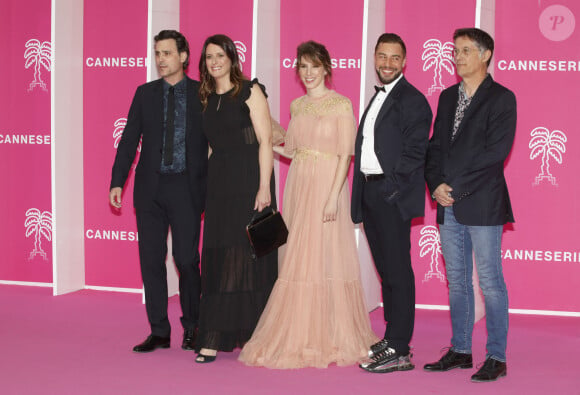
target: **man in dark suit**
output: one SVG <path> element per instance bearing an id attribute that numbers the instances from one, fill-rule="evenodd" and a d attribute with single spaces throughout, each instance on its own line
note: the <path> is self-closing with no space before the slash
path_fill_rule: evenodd
<path id="1" fill-rule="evenodd" d="M 487 71 L 494 48 L 493 38 L 480 29 L 468 28 L 455 30 L 454 38 L 457 73 L 463 81 L 441 92 L 432 139 L 429 144 L 426 172 L 426 180 L 433 197 L 437 202 L 437 216 L 449 287 L 450 309 L 452 328 L 451 348 L 439 361 L 425 365 L 424 369 L 430 371 L 445 371 L 455 368 L 473 368 L 471 350 L 474 319 L 474 296 L 472 280 L 473 257 L 474 253 L 481 288 L 484 293 L 488 336 L 486 361 L 478 372 L 471 377 L 472 381 L 492 381 L 506 375 L 506 351 L 508 324 L 508 304 L 507 291 L 502 272 L 501 239 L 504 223 L 514 221 L 504 173 L 504 163 L 512 147 L 516 124 L 516 100 L 512 92 L 494 81 Z"/>
<path id="2" fill-rule="evenodd" d="M 356 223 L 363 222 L 364 228 L 376 268 L 382 283 L 382 294 L 386 327 L 384 338 L 372 346 L 369 355 L 370 359 L 360 365 L 364 370 L 380 373 L 413 369 L 409 345 L 414 327 L 415 303 L 415 286 L 410 254 L 410 231 L 412 218 L 424 216 L 425 198 L 424 165 L 432 117 L 432 113 L 426 98 L 404 78 L 402 73 L 406 60 L 406 46 L 397 34 L 385 33 L 379 37 L 375 49 L 375 66 L 378 77 L 382 84 L 366 109 L 360 124 L 355 145 L 355 160 L 351 212 L 352 220 Z"/>
<path id="3" fill-rule="evenodd" d="M 171 228 L 173 257 L 179 273 L 179 292 L 182 311 L 181 323 L 184 329 L 182 349 L 194 350 L 200 298 L 199 243 L 201 214 L 205 203 L 208 145 L 201 128 L 201 106 L 198 96 L 199 83 L 188 78 L 184 72 L 189 62 L 189 48 L 186 38 L 175 30 L 163 30 L 155 38 L 155 56 L 157 68 L 162 78 L 138 87 L 129 111 L 127 123 L 120 141 L 112 171 L 109 200 L 111 205 L 117 209 L 121 208 L 121 195 L 139 143 L 142 138 L 140 159 L 135 171 L 134 200 L 139 238 L 139 251 L 147 314 L 151 329 L 151 333 L 144 342 L 132 348 L 136 352 L 149 352 L 159 348 L 168 348 L 170 344 L 170 325 L 167 315 L 168 294 L 166 266 L 168 228 Z"/>

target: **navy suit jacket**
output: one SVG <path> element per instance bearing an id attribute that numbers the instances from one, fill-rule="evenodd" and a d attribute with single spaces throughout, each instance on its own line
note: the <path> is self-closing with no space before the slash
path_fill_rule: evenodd
<path id="1" fill-rule="evenodd" d="M 397 206 L 404 220 L 424 216 L 425 196 L 424 165 L 432 118 L 432 112 L 425 96 L 403 77 L 397 83 L 387 97 L 381 108 L 375 123 L 374 140 L 374 150 L 386 178 L 379 181 L 384 192 L 384 198 L 386 202 Z M 353 222 L 358 223 L 362 222 L 362 190 L 364 183 L 364 176 L 360 170 L 361 152 L 364 124 L 370 103 L 361 119 L 355 143 L 355 159 L 352 194 L 351 215 Z M 375 100 L 376 94 L 371 100 Z"/>
<path id="2" fill-rule="evenodd" d="M 161 78 L 138 87 L 135 94 L 129 111 L 127 123 L 120 141 L 112 170 L 111 188 L 124 186 L 134 159 L 139 142 L 142 136 L 142 146 L 140 158 L 135 171 L 134 193 L 133 200 L 135 209 L 147 209 L 153 202 L 157 190 L 160 174 L 160 165 L 162 160 L 164 111 L 163 100 L 163 82 Z M 194 207 L 199 214 L 203 211 L 205 204 L 207 169 L 208 143 L 202 130 L 201 121 L 201 115 L 202 109 L 198 93 L 200 83 L 185 76 L 187 80 L 186 148 L 186 168 Z"/>
<path id="3" fill-rule="evenodd" d="M 429 143 L 426 171 L 426 180 L 431 193 L 442 183 L 446 183 L 453 188 L 452 196 L 455 200 L 454 206 L 454 214 L 458 222 L 465 225 L 482 226 L 502 225 L 514 221 L 508 190 L 504 175 L 504 163 L 512 147 L 514 141 L 517 115 L 515 95 L 509 90 L 496 82 L 488 75 L 478 88 L 466 111 L 453 141 L 451 139 L 459 92 L 459 83 L 443 91 L 440 96 L 433 135 Z M 444 219 L 444 207 L 437 205 L 437 222 L 442 224 Z"/>

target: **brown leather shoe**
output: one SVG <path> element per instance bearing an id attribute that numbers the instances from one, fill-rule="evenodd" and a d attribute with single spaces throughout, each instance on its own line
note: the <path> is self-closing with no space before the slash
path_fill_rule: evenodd
<path id="1" fill-rule="evenodd" d="M 447 371 L 456 368 L 467 369 L 473 367 L 472 356 L 471 354 L 462 353 L 458 353 L 450 349 L 442 358 L 436 362 L 424 365 L 424 370 L 429 371 Z"/>

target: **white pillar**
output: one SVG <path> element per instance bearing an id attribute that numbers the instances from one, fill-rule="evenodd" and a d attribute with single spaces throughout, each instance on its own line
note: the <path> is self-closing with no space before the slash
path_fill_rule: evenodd
<path id="1" fill-rule="evenodd" d="M 53 293 L 57 295 L 83 289 L 85 285 L 84 240 L 83 146 L 83 2 L 75 0 L 53 0 L 51 14 L 52 67 L 51 78 L 51 194 L 53 217 L 52 239 L 53 273 Z"/>

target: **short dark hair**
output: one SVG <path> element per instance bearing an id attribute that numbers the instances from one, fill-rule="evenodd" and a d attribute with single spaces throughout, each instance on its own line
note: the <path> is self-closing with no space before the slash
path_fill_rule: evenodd
<path id="1" fill-rule="evenodd" d="M 405 44 L 400 36 L 396 34 L 392 33 L 384 33 L 379 37 L 375 46 L 375 52 L 376 52 L 380 44 L 385 43 L 395 43 L 399 44 L 402 48 L 403 52 L 403 56 L 406 57 L 406 48 Z"/>
<path id="2" fill-rule="evenodd" d="M 476 28 L 460 28 L 455 30 L 453 37 L 454 42 L 458 37 L 466 37 L 473 41 L 479 50 L 481 54 L 487 50 L 491 51 L 491 55 L 487 62 L 488 67 L 493 56 L 494 48 L 494 41 L 492 37 L 486 32 L 480 29 Z"/>
<path id="3" fill-rule="evenodd" d="M 318 65 L 322 65 L 327 74 L 326 75 L 326 80 L 330 82 L 332 75 L 332 65 L 330 56 L 328 51 L 324 45 L 314 41 L 310 40 L 299 45 L 297 49 L 297 66 L 299 66 L 301 61 L 302 57 L 309 59 L 313 64 Z M 297 75 L 299 72 L 299 67 L 297 67 L 296 69 Z"/>
<path id="4" fill-rule="evenodd" d="M 174 39 L 177 47 L 178 53 L 183 53 L 184 51 L 187 55 L 187 59 L 183 62 L 183 69 L 186 70 L 189 64 L 190 52 L 188 42 L 184 35 L 179 32 L 175 30 L 161 30 L 154 38 L 155 43 L 163 40 L 170 39 Z"/>

